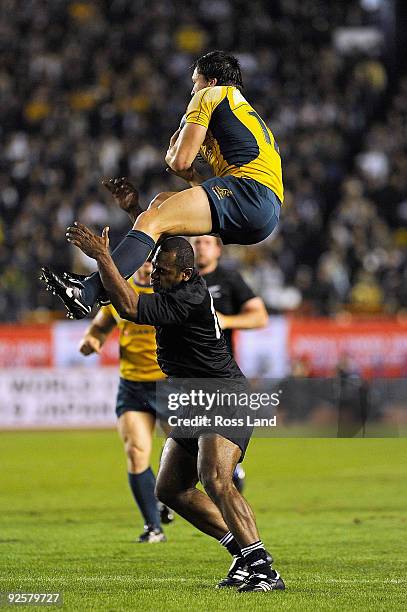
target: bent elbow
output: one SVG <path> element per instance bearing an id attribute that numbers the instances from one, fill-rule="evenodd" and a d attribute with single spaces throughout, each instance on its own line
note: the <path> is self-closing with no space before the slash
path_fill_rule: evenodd
<path id="1" fill-rule="evenodd" d="M 268 326 L 269 321 L 269 317 L 267 311 L 266 311 L 259 313 L 258 322 L 257 328 L 264 328 Z"/>
<path id="2" fill-rule="evenodd" d="M 137 312 L 137 304 L 127 303 L 125 304 L 121 304 L 119 308 L 117 309 L 120 317 L 123 319 L 127 320 L 132 321 L 136 318 Z"/>

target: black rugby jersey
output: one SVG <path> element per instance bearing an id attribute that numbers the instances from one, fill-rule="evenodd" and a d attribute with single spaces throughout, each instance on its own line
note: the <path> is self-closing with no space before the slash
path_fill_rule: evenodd
<path id="1" fill-rule="evenodd" d="M 156 329 L 157 355 L 159 365 L 163 372 L 169 376 L 191 378 L 239 378 L 244 376 L 229 351 L 223 334 L 219 327 L 211 297 L 205 282 L 195 269 L 191 279 L 183 282 L 170 290 L 158 293 L 140 295 L 135 323 L 154 325 Z"/>
<path id="2" fill-rule="evenodd" d="M 235 315 L 239 313 L 243 305 L 249 300 L 256 297 L 252 290 L 246 283 L 240 274 L 236 271 L 226 269 L 218 265 L 214 271 L 207 274 L 201 274 L 205 280 L 214 303 L 215 310 L 226 315 Z M 233 355 L 233 348 L 232 339 L 233 329 L 227 329 L 223 331 L 229 350 Z"/>

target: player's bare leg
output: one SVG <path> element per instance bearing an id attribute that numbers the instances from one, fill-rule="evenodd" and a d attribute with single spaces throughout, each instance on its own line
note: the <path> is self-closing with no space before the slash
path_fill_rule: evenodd
<path id="1" fill-rule="evenodd" d="M 179 514 L 203 532 L 218 539 L 229 551 L 233 557 L 232 565 L 226 578 L 219 583 L 219 587 L 239 586 L 241 591 L 284 589 L 284 583 L 277 572 L 270 567 L 271 559 L 259 538 L 253 514 L 248 504 L 241 496 L 232 483 L 233 470 L 240 456 L 240 449 L 233 443 L 215 434 L 207 434 L 199 439 L 198 461 L 175 441 L 171 439 L 167 440 L 164 454 L 157 481 L 157 497 L 174 507 Z M 198 475 L 207 492 L 208 496 L 196 489 Z M 230 525 L 239 533 L 244 545 L 242 550 Z"/>
<path id="2" fill-rule="evenodd" d="M 145 212 L 139 201 L 139 195 L 137 189 L 124 177 L 116 179 L 103 179 L 102 183 L 112 195 L 120 208 L 125 211 L 133 222 L 133 230 L 143 231 L 156 241 L 162 234 L 175 235 L 197 235 L 210 232 L 212 225 L 211 212 L 208 198 L 204 189 L 199 186 L 193 187 L 177 192 L 160 192 L 150 203 Z"/>
<path id="3" fill-rule="evenodd" d="M 249 505 L 233 484 L 232 478 L 235 467 L 240 458 L 241 450 L 235 443 L 217 434 L 209 433 L 199 437 L 198 465 L 198 473 L 201 481 L 209 495 L 221 512 L 226 524 L 240 547 L 240 554 L 235 559 L 226 578 L 219 583 L 218 587 L 233 586 L 238 586 L 240 578 L 239 592 L 281 590 L 286 587 L 279 574 L 270 565 L 271 559 L 259 538 L 254 515 Z M 244 572 L 248 574 L 242 584 L 241 577 Z"/>
<path id="4" fill-rule="evenodd" d="M 219 510 L 209 497 L 195 487 L 198 481 L 197 464 L 196 459 L 181 446 L 170 438 L 165 445 L 157 478 L 156 493 L 159 500 L 168 505 L 184 518 L 204 533 L 219 540 L 227 533 L 228 529 Z"/>
<path id="5" fill-rule="evenodd" d="M 208 197 L 205 191 L 202 187 L 196 186 L 177 193 L 164 200 L 159 206 L 151 208 L 139 215 L 132 229 L 141 231 L 148 235 L 156 242 L 162 234 L 191 236 L 207 234 L 211 232 L 212 228 L 212 219 L 211 210 Z"/>
<path id="6" fill-rule="evenodd" d="M 160 514 L 155 493 L 155 478 L 150 465 L 152 440 L 155 424 L 155 418 L 151 413 L 134 411 L 126 411 L 118 418 L 118 430 L 123 442 L 127 460 L 127 467 L 129 484 L 134 498 L 144 519 L 144 531 L 140 536 L 137 541 L 141 543 L 148 543 L 165 542 L 165 538 L 161 528 Z"/>
<path id="7" fill-rule="evenodd" d="M 168 524 L 172 523 L 175 519 L 175 515 L 172 508 L 158 500 L 159 511 L 162 524 Z M 167 420 L 164 418 L 159 420 L 159 426 L 166 438 L 168 438 L 169 434 L 172 429 Z M 161 463 L 162 454 L 164 449 L 165 439 L 164 441 L 160 456 L 159 463 Z"/>
<path id="8" fill-rule="evenodd" d="M 118 418 L 118 431 L 123 443 L 127 461 L 127 468 L 129 473 L 138 474 L 145 471 L 149 467 L 152 447 L 152 440 L 155 424 L 155 420 L 152 414 L 145 412 L 126 411 Z"/>
<path id="9" fill-rule="evenodd" d="M 159 192 L 153 199 L 150 203 L 148 209 L 156 208 L 161 205 L 164 201 L 175 195 L 180 192 Z"/>
<path id="10" fill-rule="evenodd" d="M 247 546 L 259 540 L 259 536 L 253 512 L 248 503 L 234 486 L 232 476 L 241 454 L 240 448 L 229 440 L 216 434 L 204 434 L 199 439 L 199 448 L 197 468 L 200 480 L 209 496 L 219 509 L 229 529 L 233 534 L 241 547 Z"/>

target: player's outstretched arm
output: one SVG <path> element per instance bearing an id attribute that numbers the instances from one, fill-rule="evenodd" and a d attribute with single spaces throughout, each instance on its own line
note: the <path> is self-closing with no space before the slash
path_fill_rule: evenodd
<path id="1" fill-rule="evenodd" d="M 245 302 L 242 306 L 239 313 L 235 315 L 225 315 L 219 312 L 217 312 L 219 323 L 222 329 L 252 329 L 266 327 L 268 322 L 268 315 L 263 300 L 259 297 L 254 297 Z"/>
<path id="2" fill-rule="evenodd" d="M 104 306 L 99 311 L 90 324 L 79 344 L 79 350 L 83 355 L 87 356 L 94 353 L 99 353 L 108 336 L 116 325 L 115 319 L 109 311 L 109 307 Z"/>
<path id="3" fill-rule="evenodd" d="M 132 289 L 125 279 L 121 276 L 109 252 L 109 227 L 104 227 L 101 237 L 97 236 L 88 228 L 79 222 L 75 222 L 73 227 L 68 227 L 66 235 L 68 241 L 77 246 L 87 255 L 96 260 L 101 280 L 104 287 L 109 296 L 112 303 L 121 317 L 130 320 L 135 320 L 137 313 L 137 308 L 139 297 Z"/>

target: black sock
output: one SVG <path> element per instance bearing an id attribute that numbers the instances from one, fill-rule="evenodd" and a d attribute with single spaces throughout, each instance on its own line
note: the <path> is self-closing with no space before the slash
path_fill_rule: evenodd
<path id="1" fill-rule="evenodd" d="M 242 556 L 240 547 L 238 543 L 231 532 L 229 530 L 219 541 L 220 544 L 225 547 L 232 556 Z"/>
<path id="2" fill-rule="evenodd" d="M 267 559 L 267 554 L 263 544 L 260 540 L 248 546 L 241 549 L 243 557 L 244 557 L 247 564 L 252 572 L 258 574 L 263 574 L 269 577 L 274 577 L 274 570 L 272 570 L 269 562 Z"/>
<path id="3" fill-rule="evenodd" d="M 121 275 L 125 278 L 129 278 L 136 270 L 140 268 L 147 259 L 150 253 L 154 248 L 155 244 L 154 240 L 147 234 L 138 230 L 130 230 L 126 236 L 112 252 L 112 257 Z M 98 297 L 104 290 L 99 274 L 96 272 L 83 281 L 83 289 L 81 289 L 81 296 L 84 302 L 89 306 L 93 306 Z"/>
<path id="4" fill-rule="evenodd" d="M 153 472 L 150 467 L 140 474 L 128 473 L 129 484 L 136 502 L 143 516 L 145 524 L 151 525 L 153 527 L 160 528 L 160 517 L 156 498 L 154 493 L 155 487 L 155 477 Z"/>

